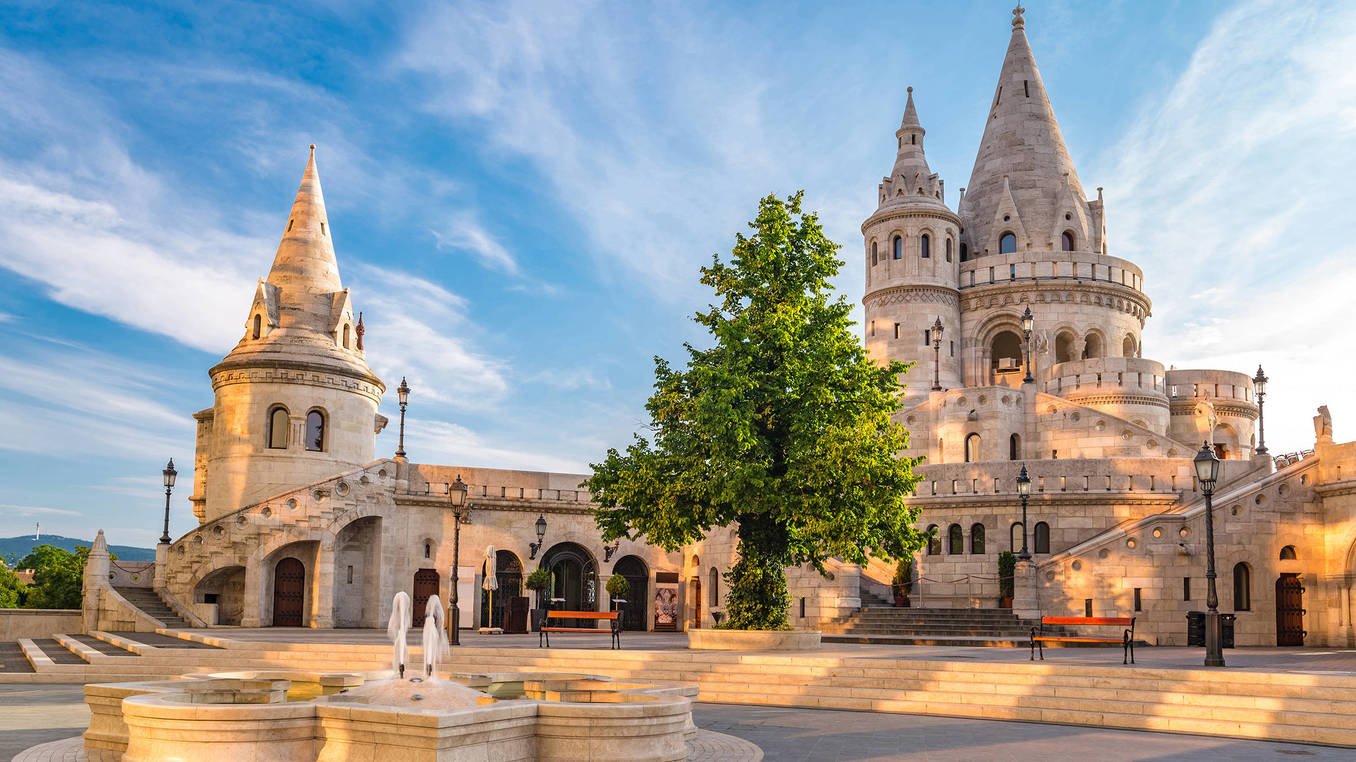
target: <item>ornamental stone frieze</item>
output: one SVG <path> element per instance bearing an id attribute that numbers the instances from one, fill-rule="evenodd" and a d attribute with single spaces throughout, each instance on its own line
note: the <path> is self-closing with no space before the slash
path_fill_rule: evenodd
<path id="1" fill-rule="evenodd" d="M 921 303 L 940 304 L 950 307 L 957 306 L 959 298 L 955 291 L 948 289 L 924 286 L 895 286 L 874 291 L 864 297 L 863 304 L 867 306 L 882 306 L 894 304 L 913 303 Z"/>
<path id="2" fill-rule="evenodd" d="M 1151 301 L 1140 292 L 1130 288 L 1113 285 L 1109 288 L 1102 286 L 1081 285 L 1077 291 L 1028 281 L 1018 280 L 962 286 L 960 290 L 965 293 L 963 309 L 970 311 L 1029 303 L 1036 304 L 1057 303 L 1095 306 L 1132 315 L 1140 320 L 1141 325 L 1151 313 Z"/>
<path id="3" fill-rule="evenodd" d="M 379 402 L 383 389 L 368 381 L 330 373 L 317 373 L 299 365 L 293 368 L 280 367 L 241 369 L 218 372 L 212 376 L 213 390 L 236 384 L 263 383 L 282 383 L 296 385 L 306 385 L 334 389 L 341 389 L 356 392 Z"/>
<path id="4" fill-rule="evenodd" d="M 1081 404 L 1090 406 L 1105 405 L 1139 405 L 1170 409 L 1169 403 L 1166 398 L 1146 395 L 1130 394 L 1100 394 L 1080 395 L 1077 391 L 1071 390 L 1059 395 L 1067 399 L 1076 400 Z"/>

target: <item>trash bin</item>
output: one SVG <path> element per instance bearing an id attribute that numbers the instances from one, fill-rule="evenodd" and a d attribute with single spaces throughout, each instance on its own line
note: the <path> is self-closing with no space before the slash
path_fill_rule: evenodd
<path id="1" fill-rule="evenodd" d="M 1187 646 L 1202 647 L 1206 646 L 1205 637 L 1205 628 L 1206 612 L 1200 611 L 1189 611 L 1186 615 L 1188 622 Z M 1219 613 L 1222 648 L 1234 648 L 1236 614 L 1230 613 Z"/>

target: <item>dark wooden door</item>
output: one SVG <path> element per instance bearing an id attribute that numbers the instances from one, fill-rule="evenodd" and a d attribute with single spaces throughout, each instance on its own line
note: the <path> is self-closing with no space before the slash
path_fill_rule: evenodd
<path id="1" fill-rule="evenodd" d="M 414 574 L 412 604 L 413 608 L 412 617 L 412 623 L 414 627 L 422 627 L 425 619 L 425 610 L 429 597 L 439 594 L 440 576 L 435 569 L 420 569 Z"/>
<path id="2" fill-rule="evenodd" d="M 1277 646 L 1303 646 L 1305 634 L 1303 627 L 1303 596 L 1304 590 L 1298 574 L 1288 573 L 1280 576 L 1276 582 L 1275 587 L 1277 630 Z"/>
<path id="3" fill-rule="evenodd" d="M 702 625 L 702 605 L 701 582 L 700 575 L 691 578 L 689 586 L 689 591 L 691 598 L 691 603 L 692 619 L 689 626 L 694 629 L 699 629 Z"/>
<path id="4" fill-rule="evenodd" d="M 621 606 L 621 628 L 627 630 L 645 631 L 647 627 L 647 606 L 650 596 L 648 588 L 648 571 L 643 562 L 635 556 L 625 556 L 614 567 L 614 573 L 622 575 L 628 581 L 628 592 L 624 597 L 627 603 Z"/>
<path id="5" fill-rule="evenodd" d="M 274 581 L 273 626 L 301 627 L 304 623 L 304 614 L 305 568 L 301 561 L 292 557 L 285 557 L 276 563 Z"/>

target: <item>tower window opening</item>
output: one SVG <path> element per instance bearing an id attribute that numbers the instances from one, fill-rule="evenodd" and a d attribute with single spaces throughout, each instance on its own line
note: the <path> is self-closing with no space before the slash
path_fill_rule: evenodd
<path id="1" fill-rule="evenodd" d="M 1234 592 L 1234 611 L 1247 611 L 1251 610 L 1250 601 L 1250 591 L 1251 571 L 1249 566 L 1245 563 L 1237 563 L 1233 569 Z"/>
<path id="2" fill-rule="evenodd" d="M 432 548 L 431 543 L 425 542 L 423 547 L 424 553 L 424 559 L 431 559 L 431 552 Z"/>
<path id="3" fill-rule="evenodd" d="M 349 325 L 345 324 L 342 330 L 342 346 L 346 349 L 350 349 L 350 329 Z"/>
<path id="4" fill-rule="evenodd" d="M 1001 102 L 1002 86 L 1000 85 L 997 90 L 995 97 L 995 106 Z"/>
<path id="5" fill-rule="evenodd" d="M 910 136 L 911 140 L 911 144 L 916 144 L 916 135 L 912 135 Z"/>
<path id="6" fill-rule="evenodd" d="M 293 219 L 289 219 L 288 227 L 287 228 L 287 232 L 291 232 L 293 228 L 295 220 Z"/>
<path id="7" fill-rule="evenodd" d="M 317 409 L 308 412 L 306 420 L 306 433 L 305 446 L 308 451 L 324 451 L 325 427 L 325 417 L 323 412 Z"/>
<path id="8" fill-rule="evenodd" d="M 874 337 L 875 333 L 875 322 L 874 320 L 870 322 L 870 327 L 869 334 Z"/>
<path id="9" fill-rule="evenodd" d="M 878 265 L 878 243 L 873 240 L 871 244 L 871 262 L 872 266 Z"/>
<path id="10" fill-rule="evenodd" d="M 964 262 L 968 261 L 969 257 L 968 246 L 966 243 L 962 242 L 960 245 L 960 261 Z M 972 274 L 973 277 L 973 271 Z"/>
<path id="11" fill-rule="evenodd" d="M 920 239 L 920 244 L 921 258 L 930 258 L 930 236 L 926 234 L 923 234 Z"/>
<path id="12" fill-rule="evenodd" d="M 1048 522 L 1039 522 L 1034 526 L 1033 537 L 1033 543 L 1034 547 L 1033 552 L 1037 553 L 1048 554 L 1050 551 L 1050 528 Z"/>
<path id="13" fill-rule="evenodd" d="M 931 343 L 931 333 L 930 329 L 925 329 L 923 333 L 923 346 L 929 346 Z"/>
<path id="14" fill-rule="evenodd" d="M 1015 280 L 1016 276 L 1016 271 L 1015 264 L 1009 264 L 1009 274 L 1010 280 Z"/>
<path id="15" fill-rule="evenodd" d="M 268 449 L 286 449 L 288 445 L 288 438 L 290 419 L 287 409 L 282 406 L 276 406 L 270 410 L 268 417 L 268 430 L 267 435 Z"/>
<path id="16" fill-rule="evenodd" d="M 901 323 L 894 323 L 894 338 L 899 340 L 900 336 Z"/>
<path id="17" fill-rule="evenodd" d="M 934 524 L 928 527 L 926 531 L 928 536 L 927 540 L 926 555 L 939 555 L 941 552 L 941 543 L 938 534 L 939 527 Z"/>
<path id="18" fill-rule="evenodd" d="M 947 238 L 945 242 L 945 259 L 948 263 L 952 262 L 952 249 L 953 247 L 951 238 Z"/>
<path id="19" fill-rule="evenodd" d="M 1294 545 L 1287 545 L 1282 548 L 1279 555 L 1279 560 L 1297 560 L 1297 555 Z"/>
<path id="20" fill-rule="evenodd" d="M 986 553 L 985 544 L 985 531 L 983 523 L 976 523 L 972 525 L 970 532 L 971 544 L 971 553 L 982 555 Z"/>
<path id="21" fill-rule="evenodd" d="M 960 555 L 964 553 L 964 534 L 961 525 L 957 524 L 951 524 L 948 530 L 948 555 Z"/>
<path id="22" fill-rule="evenodd" d="M 262 321 L 261 315 L 257 314 L 253 317 L 252 338 L 257 340 L 261 337 Z"/>
<path id="23" fill-rule="evenodd" d="M 901 236 L 895 236 L 892 243 L 893 249 L 892 254 L 892 258 L 896 260 L 902 259 L 902 244 L 903 240 Z"/>
<path id="24" fill-rule="evenodd" d="M 1061 242 L 1062 250 L 1067 252 L 1074 250 L 1074 235 L 1069 231 L 1065 231 L 1061 236 Z"/>
<path id="25" fill-rule="evenodd" d="M 1030 97 L 1029 86 L 1029 81 L 1024 79 L 1023 83 L 1024 93 L 1025 97 Z"/>
<path id="26" fill-rule="evenodd" d="M 999 249 L 1001 254 L 1016 253 L 1017 249 L 1017 240 L 1015 234 L 1011 232 L 1006 232 L 1001 235 L 999 243 Z"/>
<path id="27" fill-rule="evenodd" d="M 978 462 L 980 457 L 979 451 L 981 440 L 979 433 L 971 433 L 964 439 L 964 462 L 968 463 L 973 462 Z"/>
<path id="28" fill-rule="evenodd" d="M 320 225 L 320 229 L 322 236 L 325 235 L 325 223 L 321 221 Z"/>
<path id="29" fill-rule="evenodd" d="M 954 339 L 950 341 L 949 353 L 951 357 L 955 357 L 955 344 Z"/>

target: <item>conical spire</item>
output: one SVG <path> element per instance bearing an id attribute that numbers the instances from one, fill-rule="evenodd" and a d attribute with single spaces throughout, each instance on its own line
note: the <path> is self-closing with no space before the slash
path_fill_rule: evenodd
<path id="1" fill-rule="evenodd" d="M 1013 12 L 1012 33 L 961 212 L 970 249 L 977 254 L 997 252 L 1003 221 L 997 214 L 1006 181 L 1026 229 L 1035 239 L 1018 241 L 1018 251 L 1058 248 L 1058 234 L 1051 240 L 1049 231 L 1058 229 L 1057 219 L 1072 211 L 1074 216 L 1085 216 L 1087 203 L 1024 31 L 1024 9 L 1019 6 Z M 1062 209 L 1070 191 L 1078 210 Z"/>
<path id="2" fill-rule="evenodd" d="M 285 301 L 293 295 L 331 293 L 341 291 L 342 287 L 323 196 L 315 161 L 315 145 L 311 144 L 308 161 L 288 219 L 287 225 L 269 274 L 266 281 L 282 289 Z"/>
<path id="3" fill-rule="evenodd" d="M 901 124 L 896 133 L 898 147 L 896 159 L 890 175 L 881 185 L 881 207 L 897 204 L 925 204 L 935 206 L 943 204 L 941 180 L 931 171 L 924 154 L 923 141 L 925 131 L 919 120 L 912 94 L 913 88 L 908 86 L 906 104 Z"/>

